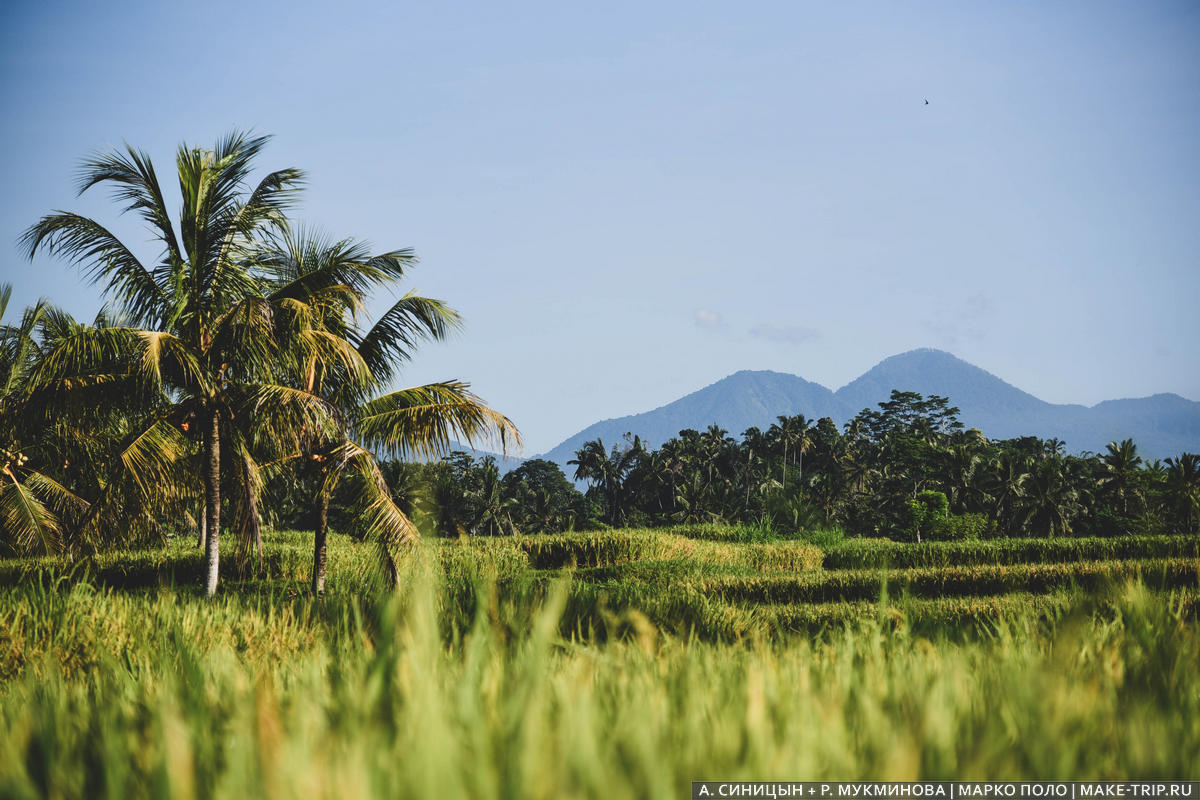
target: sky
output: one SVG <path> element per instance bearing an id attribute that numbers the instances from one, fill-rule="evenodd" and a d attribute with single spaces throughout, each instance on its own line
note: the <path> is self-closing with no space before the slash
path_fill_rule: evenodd
<path id="1" fill-rule="evenodd" d="M 402 375 L 406 385 L 459 377 L 522 428 L 526 456 L 541 452 L 597 420 L 650 410 L 744 368 L 785 371 L 836 389 L 888 356 L 920 346 L 944 349 L 1047 401 L 1084 403 L 1170 391 L 1200 401 L 1200 5 L 1193 2 L 817 3 L 259 3 L 45 2 L 0 8 L 0 280 L 14 284 L 13 309 L 46 296 L 78 316 L 91 318 L 103 300 L 73 266 L 44 256 L 26 262 L 15 243 L 23 230 L 53 208 L 82 212 L 107 224 L 148 262 L 158 256 L 146 232 L 99 189 L 76 198 L 73 178 L 82 157 L 129 143 L 149 153 L 165 177 L 180 142 L 206 147 L 235 127 L 275 136 L 257 162 L 263 171 L 300 166 L 309 178 L 297 221 L 338 237 L 366 239 L 379 251 L 412 246 L 421 259 L 405 286 L 445 300 L 466 318 L 462 334 L 423 348 Z"/>

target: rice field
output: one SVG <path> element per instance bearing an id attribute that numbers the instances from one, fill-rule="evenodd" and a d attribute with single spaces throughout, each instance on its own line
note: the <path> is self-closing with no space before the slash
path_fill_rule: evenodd
<path id="1" fill-rule="evenodd" d="M 317 601 L 308 596 L 309 539 L 299 531 L 270 533 L 261 571 L 228 555 L 227 579 L 215 602 L 197 596 L 200 556 L 188 542 L 71 565 L 45 559 L 0 562 L 0 797 L 480 797 L 684 797 L 692 780 L 959 779 L 963 780 L 1200 779 L 1200 542 L 1177 537 L 899 546 L 853 540 L 827 552 L 802 543 L 737 544 L 706 528 L 427 542 L 405 560 L 402 590 L 387 592 L 375 577 L 371 547 L 336 535 L 330 542 L 329 594 Z"/>

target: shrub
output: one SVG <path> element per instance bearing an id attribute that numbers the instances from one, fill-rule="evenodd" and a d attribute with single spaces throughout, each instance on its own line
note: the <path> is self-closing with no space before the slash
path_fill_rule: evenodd
<path id="1" fill-rule="evenodd" d="M 929 539 L 940 541 L 975 541 L 985 538 L 995 530 L 995 524 L 985 514 L 972 514 L 952 515 L 938 521 L 929 528 Z"/>
<path id="2" fill-rule="evenodd" d="M 937 491 L 927 490 L 918 493 L 914 499 L 907 502 L 903 514 L 901 531 L 906 539 L 921 542 L 922 532 L 930 539 L 949 516 L 949 503 L 945 494 Z"/>

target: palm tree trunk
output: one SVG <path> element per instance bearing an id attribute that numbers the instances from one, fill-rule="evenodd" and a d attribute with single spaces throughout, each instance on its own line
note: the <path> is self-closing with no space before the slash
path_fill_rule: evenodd
<path id="1" fill-rule="evenodd" d="M 385 573 L 392 589 L 399 589 L 399 574 L 397 566 L 386 543 L 381 539 L 379 543 L 383 557 L 385 568 Z"/>
<path id="2" fill-rule="evenodd" d="M 207 537 L 207 500 L 206 496 L 202 496 L 199 505 L 199 511 L 197 531 L 198 536 L 197 545 L 199 549 L 205 550 Z"/>
<path id="3" fill-rule="evenodd" d="M 786 487 L 786 465 L 787 443 L 785 439 L 783 450 L 783 461 L 781 471 L 781 493 Z"/>
<path id="4" fill-rule="evenodd" d="M 214 407 L 211 412 L 210 427 L 207 438 L 208 459 L 206 472 L 207 532 L 205 538 L 206 560 L 207 568 L 205 588 L 205 597 L 212 597 L 217 590 L 219 570 L 220 487 L 220 452 L 219 413 Z"/>
<path id="5" fill-rule="evenodd" d="M 745 508 L 748 513 L 749 507 L 750 491 L 752 480 L 752 463 L 753 451 L 751 448 L 747 448 L 748 453 L 747 456 L 746 482 L 745 503 Z"/>
<path id="6" fill-rule="evenodd" d="M 248 479 L 246 488 L 247 496 L 247 511 L 248 517 L 247 522 L 250 528 L 250 533 L 257 557 L 257 571 L 261 576 L 263 565 L 263 555 L 261 531 L 261 520 L 257 504 L 257 490 Z M 249 475 L 251 464 L 248 457 L 245 456 L 247 475 Z"/>
<path id="7" fill-rule="evenodd" d="M 326 571 L 326 545 L 328 525 L 328 511 L 330 500 L 330 494 L 322 485 L 318 498 L 318 518 L 314 538 L 314 563 L 312 581 L 312 590 L 315 596 L 323 594 Z"/>

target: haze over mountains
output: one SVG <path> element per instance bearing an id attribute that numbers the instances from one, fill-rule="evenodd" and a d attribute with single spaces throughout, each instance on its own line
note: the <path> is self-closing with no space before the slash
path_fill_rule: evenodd
<path id="1" fill-rule="evenodd" d="M 1070 452 L 1101 451 L 1108 442 L 1132 437 L 1144 457 L 1163 458 L 1186 452 L 1200 452 L 1200 403 L 1169 393 L 1142 398 L 1105 401 L 1094 406 L 1049 404 L 948 353 L 932 349 L 919 349 L 888 358 L 836 392 L 791 374 L 768 371 L 741 371 L 657 409 L 639 414 L 598 422 L 573 435 L 542 456 L 564 466 L 585 442 L 599 437 L 609 447 L 629 432 L 639 435 L 650 446 L 656 447 L 686 428 L 702 430 L 714 422 L 736 437 L 753 425 L 765 431 L 780 415 L 802 414 L 814 420 L 828 415 L 840 426 L 863 409 L 888 399 L 893 389 L 945 396 L 960 409 L 960 418 L 966 427 L 977 427 L 989 438 L 1009 438 L 1026 435 L 1062 439 Z"/>

